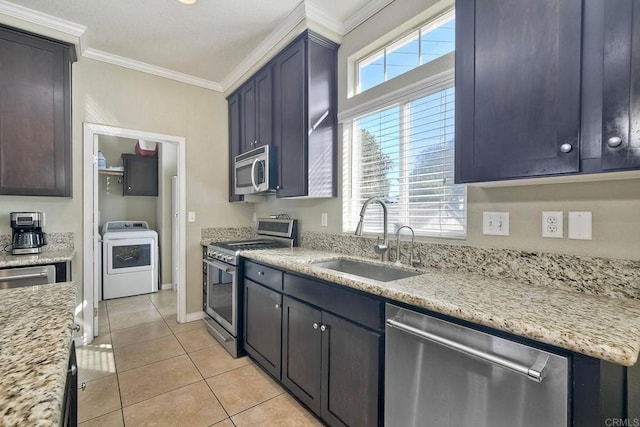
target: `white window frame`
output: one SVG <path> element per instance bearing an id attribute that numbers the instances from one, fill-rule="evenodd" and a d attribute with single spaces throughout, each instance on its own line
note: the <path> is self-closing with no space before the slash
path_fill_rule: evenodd
<path id="1" fill-rule="evenodd" d="M 407 40 L 416 32 L 419 40 L 420 41 L 423 33 L 428 32 L 440 26 L 444 23 L 455 17 L 455 8 L 450 8 L 439 15 L 431 18 L 403 33 L 389 42 L 371 52 L 369 52 L 354 61 L 355 81 L 355 95 L 361 94 L 405 73 L 411 71 L 411 69 L 399 75 L 389 79 L 387 69 L 387 51 L 391 48 L 396 48 L 398 44 L 404 44 L 409 42 Z M 360 65 L 373 62 L 384 57 L 384 74 L 383 81 L 365 90 L 361 90 L 360 71 Z M 419 41 L 418 52 L 418 65 L 412 69 L 421 67 L 430 61 L 423 63 L 421 49 L 423 45 Z"/>

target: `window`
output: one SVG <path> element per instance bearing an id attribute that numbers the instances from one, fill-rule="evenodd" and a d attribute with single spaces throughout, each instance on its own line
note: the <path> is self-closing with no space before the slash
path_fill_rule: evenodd
<path id="1" fill-rule="evenodd" d="M 455 50 L 455 20 L 454 11 L 450 11 L 445 14 L 424 24 L 418 29 L 411 32 L 356 62 L 357 76 L 357 93 L 363 92 L 382 83 L 447 54 Z"/>
<path id="2" fill-rule="evenodd" d="M 401 225 L 410 225 L 419 236 L 465 237 L 466 231 L 466 186 L 454 184 L 454 88 L 451 80 L 445 87 L 439 87 L 426 95 L 354 119 L 344 124 L 345 138 L 343 209 L 343 232 L 353 232 L 359 219 L 359 212 L 364 201 L 370 197 L 381 197 L 386 201 L 389 215 L 389 232 L 395 232 Z M 382 210 L 371 205 L 365 217 L 364 232 L 382 232 Z"/>

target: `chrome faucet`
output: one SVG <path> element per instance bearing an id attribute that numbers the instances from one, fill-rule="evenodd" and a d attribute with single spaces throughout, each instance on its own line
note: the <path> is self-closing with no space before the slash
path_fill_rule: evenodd
<path id="1" fill-rule="evenodd" d="M 377 243 L 374 247 L 375 252 L 381 255 L 381 261 L 389 261 L 389 256 L 388 225 L 388 216 L 387 207 L 382 198 L 373 197 L 366 200 L 361 208 L 360 219 L 357 225 L 355 233 L 356 236 L 361 236 L 363 227 L 364 216 L 367 208 L 370 203 L 375 202 L 379 203 L 383 210 L 383 240 L 381 244 L 379 237 Z"/>
<path id="2" fill-rule="evenodd" d="M 414 245 L 415 233 L 412 227 L 408 226 L 409 225 L 404 225 L 399 228 L 396 232 L 396 239 L 397 237 L 396 244 L 396 264 L 401 264 L 400 255 L 401 255 L 400 250 L 400 233 L 403 228 L 408 228 L 411 232 L 412 235 L 411 242 L 409 260 L 409 266 L 413 267 L 414 262 Z"/>

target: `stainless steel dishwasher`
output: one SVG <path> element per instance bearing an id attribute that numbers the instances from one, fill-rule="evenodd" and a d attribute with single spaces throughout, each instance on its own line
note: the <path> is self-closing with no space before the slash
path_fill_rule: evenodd
<path id="1" fill-rule="evenodd" d="M 28 286 L 52 283 L 56 283 L 56 275 L 55 266 L 51 265 L 41 265 L 43 266 L 23 267 L 4 269 L 0 269 L 0 289 L 7 289 Z"/>
<path id="2" fill-rule="evenodd" d="M 569 422 L 569 361 L 566 357 L 544 351 L 393 305 L 386 304 L 385 382 L 385 427 L 410 426 L 458 427 L 463 426 L 486 427 L 544 427 L 567 426 Z"/>

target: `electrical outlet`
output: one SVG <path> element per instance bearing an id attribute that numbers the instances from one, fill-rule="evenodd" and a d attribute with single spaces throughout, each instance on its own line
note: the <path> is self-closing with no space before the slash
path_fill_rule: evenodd
<path id="1" fill-rule="evenodd" d="M 328 226 L 328 214 L 326 213 L 321 213 L 321 226 L 326 227 Z"/>
<path id="2" fill-rule="evenodd" d="M 549 238 L 563 238 L 563 211 L 543 211 L 542 214 L 542 237 Z"/>
<path id="3" fill-rule="evenodd" d="M 483 212 L 483 234 L 488 235 L 492 235 L 509 236 L 509 212 Z"/>

